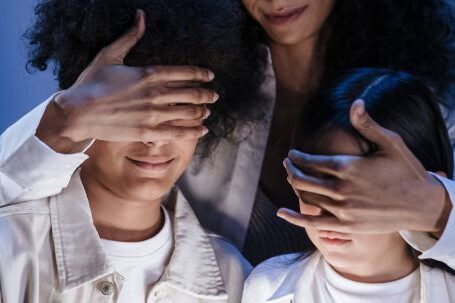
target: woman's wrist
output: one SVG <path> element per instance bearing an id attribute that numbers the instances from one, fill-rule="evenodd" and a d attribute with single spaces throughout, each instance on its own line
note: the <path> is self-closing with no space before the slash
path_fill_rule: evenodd
<path id="1" fill-rule="evenodd" d="M 439 239 L 442 235 L 449 219 L 450 214 L 452 210 L 452 204 L 449 197 L 447 193 L 446 193 L 445 197 L 446 196 L 443 209 L 441 213 L 440 214 L 439 218 L 436 223 L 435 227 L 436 231 L 430 233 L 434 238 Z"/>
<path id="2" fill-rule="evenodd" d="M 65 117 L 61 109 L 55 101 L 55 98 L 59 95 L 56 95 L 49 103 L 37 128 L 36 132 L 36 136 L 44 143 L 56 152 L 64 154 L 68 154 L 72 152 L 76 143 L 69 138 L 62 136 L 63 133 L 65 133 L 67 125 Z"/>
<path id="3" fill-rule="evenodd" d="M 449 196 L 445 188 L 441 182 L 435 177 L 430 175 L 431 180 L 429 180 L 432 193 L 427 201 L 422 201 L 428 205 L 424 214 L 422 214 L 422 222 L 426 222 L 426 226 L 425 226 L 423 231 L 429 232 L 432 237 L 439 239 L 444 231 L 448 221 L 452 208 L 452 204 Z M 427 218 L 425 221 L 423 218 Z"/>

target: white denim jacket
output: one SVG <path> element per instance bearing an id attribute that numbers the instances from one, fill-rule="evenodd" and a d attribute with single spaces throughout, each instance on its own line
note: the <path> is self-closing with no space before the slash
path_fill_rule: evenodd
<path id="1" fill-rule="evenodd" d="M 104 303 L 117 302 L 124 278 L 115 271 L 103 249 L 100 238 L 94 226 L 88 200 L 79 176 L 79 169 L 71 178 L 69 185 L 59 194 L 49 197 L 27 201 L 0 208 L 0 303 L 34 303 L 55 302 L 74 303 L 89 302 Z M 240 302 L 243 286 L 243 282 L 251 267 L 232 244 L 223 238 L 206 232 L 200 225 L 195 215 L 181 192 L 175 190 L 171 204 L 166 206 L 172 219 L 175 244 L 171 258 L 158 282 L 147 289 L 147 302 L 190 303 Z"/>
<path id="2" fill-rule="evenodd" d="M 262 263 L 254 269 L 246 281 L 242 303 L 319 303 L 312 290 L 318 289 L 317 282 L 315 278 L 318 265 L 322 260 L 322 256 L 319 252 L 315 252 L 310 256 L 304 259 L 299 258 L 299 254 L 291 254 L 274 257 Z M 419 269 L 420 273 L 420 303 L 451 303 L 455 302 L 455 276 L 438 268 L 431 268 L 425 265 L 421 264 Z"/>

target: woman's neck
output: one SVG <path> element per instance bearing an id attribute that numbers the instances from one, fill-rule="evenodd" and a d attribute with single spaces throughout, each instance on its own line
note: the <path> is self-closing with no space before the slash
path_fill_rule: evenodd
<path id="1" fill-rule="evenodd" d="M 331 266 L 337 273 L 346 278 L 353 281 L 365 283 L 383 283 L 397 280 L 407 276 L 413 272 L 419 265 L 418 260 L 412 255 L 407 246 L 403 250 L 401 247 L 376 260 L 370 260 L 367 262 L 362 262 L 360 261 L 354 265 L 347 268 L 342 268 L 331 265 Z"/>
<path id="2" fill-rule="evenodd" d="M 326 29 L 318 35 L 315 35 L 297 44 L 292 45 L 288 45 L 270 42 L 270 48 L 277 84 L 277 88 L 278 92 L 282 92 L 288 95 L 307 95 L 318 88 L 324 71 L 324 64 L 325 50 L 328 33 Z"/>
<path id="3" fill-rule="evenodd" d="M 136 242 L 146 240 L 156 235 L 161 229 L 164 223 L 164 216 L 161 210 L 161 198 L 154 201 L 135 201 L 124 199 L 99 182 L 89 174 L 85 174 L 81 171 L 81 178 L 88 197 L 94 224 L 101 238 L 115 241 L 128 242 Z"/>

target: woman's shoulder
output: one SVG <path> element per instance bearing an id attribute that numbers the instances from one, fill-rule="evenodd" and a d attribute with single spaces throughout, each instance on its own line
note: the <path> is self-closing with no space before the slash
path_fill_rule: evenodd
<path id="1" fill-rule="evenodd" d="M 245 283 L 242 303 L 255 302 L 263 302 L 270 298 L 273 294 L 281 285 L 285 280 L 292 279 L 293 271 L 298 270 L 299 275 L 303 272 L 312 258 L 312 255 L 304 255 L 300 253 L 292 253 L 273 257 L 263 262 L 253 269 L 253 270 L 248 277 Z"/>

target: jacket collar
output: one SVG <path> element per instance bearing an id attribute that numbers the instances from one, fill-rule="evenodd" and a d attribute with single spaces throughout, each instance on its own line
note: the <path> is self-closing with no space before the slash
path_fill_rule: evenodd
<path id="1" fill-rule="evenodd" d="M 110 263 L 103 249 L 100 238 L 94 225 L 87 197 L 78 170 L 66 189 L 60 194 L 51 198 L 50 203 L 51 221 L 57 271 L 61 291 L 65 291 L 85 284 L 114 273 L 114 269 Z M 183 195 L 177 190 L 173 190 L 166 206 L 173 221 L 173 228 L 175 245 L 171 258 L 159 283 L 163 283 L 192 296 L 217 299 L 227 298 L 226 291 L 223 280 L 209 236 L 200 225 L 194 213 Z"/>
<path id="2" fill-rule="evenodd" d="M 165 206 L 170 212 L 173 217 L 174 238 L 175 244 L 173 253 L 161 281 L 185 293 L 189 293 L 200 298 L 227 299 L 227 293 L 209 234 L 203 229 L 186 199 L 179 189 L 174 189 L 171 194 Z"/>
<path id="3" fill-rule="evenodd" d="M 109 262 L 106 254 L 104 253 L 100 238 L 94 225 L 87 197 L 79 175 L 79 170 L 73 176 L 68 186 L 58 195 L 51 197 L 50 202 L 50 210 L 53 242 L 54 246 L 57 271 L 59 282 L 60 290 L 65 291 L 98 279 L 114 271 Z"/>

